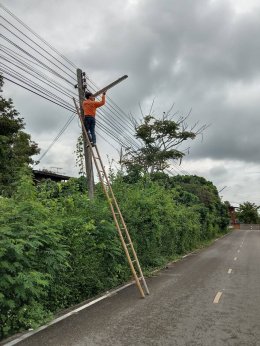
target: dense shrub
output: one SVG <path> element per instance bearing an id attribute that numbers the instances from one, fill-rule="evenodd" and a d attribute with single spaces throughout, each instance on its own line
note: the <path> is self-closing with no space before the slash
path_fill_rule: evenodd
<path id="1" fill-rule="evenodd" d="M 1 338 L 23 329 L 33 328 L 49 319 L 58 310 L 75 304 L 126 281 L 131 275 L 110 211 L 99 184 L 96 188 L 96 196 L 93 202 L 89 200 L 84 190 L 85 185 L 82 179 L 72 179 L 66 183 L 55 183 L 47 181 L 35 188 L 29 175 L 24 174 L 13 197 L 0 199 L 0 312 Z M 185 181 L 173 181 L 167 177 L 167 185 L 162 175 L 158 181 L 146 177 L 130 182 L 118 175 L 113 180 L 113 187 L 139 257 L 143 269 L 147 270 L 162 265 L 176 256 L 193 249 L 203 241 L 212 238 L 221 231 L 225 232 L 227 222 L 225 210 L 211 185 L 200 181 L 204 188 L 193 187 L 197 183 L 193 180 L 191 186 Z"/>
<path id="2" fill-rule="evenodd" d="M 136 246 L 140 258 L 141 264 L 145 267 L 153 267 L 164 263 L 167 259 L 172 258 L 178 254 L 190 249 L 196 246 L 199 240 L 200 226 L 198 215 L 192 208 L 177 204 L 174 199 L 175 191 L 166 189 L 156 183 L 141 180 L 138 183 L 130 185 L 117 181 L 112 185 L 116 194 L 126 222 Z"/>
<path id="3" fill-rule="evenodd" d="M 67 264 L 66 260 L 67 254 L 66 248 L 61 230 L 61 225 L 56 217 L 36 199 L 36 192 L 29 177 L 25 176 L 22 179 L 17 192 L 13 198 L 0 198 L 0 222 L 1 226 L 0 235 L 0 330 L 1 336 L 26 328 L 32 328 L 48 319 L 51 314 L 49 310 L 45 308 L 42 302 L 47 299 L 48 289 L 52 284 L 55 277 L 59 274 L 60 270 L 65 270 Z"/>

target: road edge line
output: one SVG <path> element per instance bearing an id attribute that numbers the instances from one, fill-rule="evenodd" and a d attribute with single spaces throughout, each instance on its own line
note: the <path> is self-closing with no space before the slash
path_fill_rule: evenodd
<path id="1" fill-rule="evenodd" d="M 45 329 L 79 312 L 80 311 L 85 309 L 92 305 L 93 305 L 105 299 L 134 284 L 136 282 L 134 281 L 131 282 L 125 285 L 107 293 L 98 298 L 95 299 L 79 307 L 63 315 L 36 329 L 32 331 L 28 332 L 17 338 L 6 343 L 0 343 L 0 345 L 5 346 L 12 346 L 20 342 Z"/>

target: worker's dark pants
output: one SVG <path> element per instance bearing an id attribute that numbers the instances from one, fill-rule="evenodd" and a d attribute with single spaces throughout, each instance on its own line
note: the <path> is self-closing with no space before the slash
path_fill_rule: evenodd
<path id="1" fill-rule="evenodd" d="M 96 144 L 95 125 L 96 121 L 95 122 L 95 117 L 89 116 L 85 116 L 84 120 L 84 124 L 88 134 L 90 141 L 94 144 Z"/>

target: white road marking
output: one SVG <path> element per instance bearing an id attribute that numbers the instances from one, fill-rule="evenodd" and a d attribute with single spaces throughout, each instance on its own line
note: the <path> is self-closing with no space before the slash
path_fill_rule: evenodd
<path id="1" fill-rule="evenodd" d="M 228 274 L 231 274 L 232 270 L 231 267 L 228 271 Z"/>
<path id="2" fill-rule="evenodd" d="M 18 338 L 11 341 L 5 344 L 5 346 L 12 346 L 17 344 L 18 343 L 43 330 L 54 324 L 58 323 L 59 321 L 63 320 L 76 313 L 77 313 L 82 310 L 107 298 L 132 285 L 136 282 L 134 281 L 131 282 L 113 291 L 109 292 L 102 296 L 76 309 L 57 318 L 47 324 L 40 327 L 35 330 L 26 333 Z"/>
<path id="3" fill-rule="evenodd" d="M 214 305 L 215 304 L 219 303 L 219 301 L 221 297 L 223 292 L 221 292 L 219 291 L 216 295 L 213 301 Z"/>
<path id="4" fill-rule="evenodd" d="M 237 257 L 235 257 L 234 260 L 235 262 L 237 259 Z"/>

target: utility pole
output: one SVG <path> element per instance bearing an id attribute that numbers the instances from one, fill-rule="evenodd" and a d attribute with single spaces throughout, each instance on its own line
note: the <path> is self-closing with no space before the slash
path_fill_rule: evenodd
<path id="1" fill-rule="evenodd" d="M 85 132 L 82 127 L 82 131 L 84 146 L 84 151 L 85 163 L 87 180 L 88 190 L 88 195 L 90 199 L 94 199 L 94 178 L 92 160 L 91 150 L 90 147 L 87 147 L 87 144 Z M 77 76 L 78 86 L 77 84 L 79 97 L 80 113 L 84 124 L 84 114 L 82 106 L 82 103 L 84 99 L 85 95 L 86 82 L 83 83 L 83 74 L 81 69 L 77 69 Z"/>

